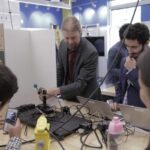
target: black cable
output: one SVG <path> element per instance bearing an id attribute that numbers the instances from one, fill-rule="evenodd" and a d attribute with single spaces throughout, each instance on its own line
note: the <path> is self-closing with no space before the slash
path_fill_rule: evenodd
<path id="1" fill-rule="evenodd" d="M 30 140 L 22 142 L 22 144 L 25 144 L 32 143 L 36 140 L 35 139 L 31 139 L 33 140 Z"/>
<path id="2" fill-rule="evenodd" d="M 103 148 L 103 146 L 98 136 L 96 130 L 98 129 L 91 129 L 93 130 L 89 131 L 89 133 L 85 135 L 84 134 L 80 136 L 80 142 L 82 143 L 81 150 L 82 150 L 84 146 L 92 148 L 97 148 L 95 149 L 99 148 Z M 98 141 L 100 145 L 101 146 L 93 146 L 85 143 L 87 139 L 92 132 L 94 132 L 94 134 L 95 134 Z M 86 136 L 84 140 L 83 139 L 84 136 Z"/>
<path id="3" fill-rule="evenodd" d="M 27 127 L 27 125 L 25 126 L 24 135 L 27 136 L 28 125 Z"/>
<path id="4" fill-rule="evenodd" d="M 82 118 L 85 118 L 84 114 L 82 113 L 81 109 L 78 108 L 80 108 L 80 106 L 78 104 L 76 107 L 77 111 L 79 109 L 79 115 L 80 114 Z"/>
<path id="5" fill-rule="evenodd" d="M 90 114 L 90 109 L 86 106 L 83 107 L 89 112 L 83 113 L 82 113 L 81 109 L 79 113 L 77 116 L 84 116 L 83 118 L 85 118 L 85 116 L 83 115 L 87 115 Z M 74 109 L 71 107 L 75 107 L 75 110 L 79 109 L 81 106 L 81 104 L 77 105 L 72 105 L 70 106 L 70 110 L 72 113 L 71 109 Z"/>
<path id="6" fill-rule="evenodd" d="M 131 123 L 126 123 L 125 127 L 126 135 L 126 136 L 133 135 L 135 132 L 135 127 L 133 127 L 129 124 Z"/>
<path id="7" fill-rule="evenodd" d="M 92 132 L 90 131 L 85 138 L 83 142 L 82 139 L 84 135 L 81 135 L 80 137 L 80 141 L 82 145 L 80 150 L 82 150 L 85 144 L 85 142 L 90 134 Z"/>
<path id="8" fill-rule="evenodd" d="M 66 150 L 65 149 L 62 144 L 59 140 L 52 132 L 47 129 L 46 130 L 49 134 L 51 136 L 56 140 L 62 149 L 62 150 Z"/>
<path id="9" fill-rule="evenodd" d="M 5 143 L 4 145 L 0 145 L 0 147 L 5 147 L 6 145 Z"/>
<path id="10" fill-rule="evenodd" d="M 104 120 L 101 120 L 103 121 L 99 123 L 97 127 L 100 132 L 102 136 L 102 140 L 106 146 L 107 148 L 107 133 L 108 125 L 107 127 L 108 123 Z"/>
<path id="11" fill-rule="evenodd" d="M 12 14 L 10 6 L 10 0 L 8 0 L 8 5 L 10 18 L 11 26 L 13 30 L 13 23 L 12 18 Z"/>

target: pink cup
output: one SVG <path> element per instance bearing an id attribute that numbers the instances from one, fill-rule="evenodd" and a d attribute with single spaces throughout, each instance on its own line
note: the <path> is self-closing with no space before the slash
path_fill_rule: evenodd
<path id="1" fill-rule="evenodd" d="M 116 117 L 113 117 L 112 121 L 109 123 L 108 132 L 108 133 L 113 134 L 120 134 L 124 132 L 123 125 L 123 124 L 118 117 L 114 116 Z"/>

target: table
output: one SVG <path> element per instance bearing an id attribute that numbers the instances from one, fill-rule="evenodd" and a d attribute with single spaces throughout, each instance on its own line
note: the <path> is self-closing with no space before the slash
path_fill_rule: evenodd
<path id="1" fill-rule="evenodd" d="M 144 132 L 140 130 L 137 130 L 134 135 L 130 135 L 127 140 L 123 145 L 123 149 L 120 150 L 141 150 L 145 149 L 148 144 L 149 138 L 149 133 Z M 80 137 L 79 133 L 75 133 L 73 134 L 68 136 L 62 141 L 61 142 L 66 150 L 80 150 L 81 146 Z M 21 138 L 24 140 L 30 140 L 34 139 L 34 129 L 33 129 L 29 127 L 27 129 L 27 135 L 23 134 L 25 133 L 25 125 L 23 125 L 22 129 L 22 133 Z M 8 135 L 3 135 L 3 131 L 1 129 L 0 132 L 0 145 L 5 144 L 6 144 L 9 138 Z M 92 133 L 89 137 L 87 141 L 88 144 L 94 144 L 94 146 L 98 146 L 98 144 L 95 135 Z M 21 146 L 21 150 L 34 150 L 34 143 L 29 143 Z M 61 150 L 61 148 L 56 141 L 52 140 L 51 146 L 51 150 Z M 73 103 L 65 101 L 61 101 L 61 104 L 62 106 L 69 105 L 69 106 L 73 104 L 74 105 L 76 104 L 74 103 Z M 85 147 L 84 150 L 94 150 L 91 148 Z M 107 150 L 103 142 L 103 149 L 101 150 Z M 101 135 L 98 131 L 98 134 L 101 140 Z M 57 103 L 56 101 L 57 105 L 59 105 L 58 102 Z M 99 149 L 94 149 L 97 150 Z M 0 149 L 1 150 L 1 147 Z"/>

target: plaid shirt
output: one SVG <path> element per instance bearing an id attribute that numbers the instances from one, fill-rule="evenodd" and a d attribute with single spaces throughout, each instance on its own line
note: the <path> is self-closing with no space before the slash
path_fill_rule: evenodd
<path id="1" fill-rule="evenodd" d="M 5 146 L 5 150 L 20 150 L 21 144 L 21 139 L 17 137 L 14 137 L 10 138 L 10 139 L 6 147 Z"/>

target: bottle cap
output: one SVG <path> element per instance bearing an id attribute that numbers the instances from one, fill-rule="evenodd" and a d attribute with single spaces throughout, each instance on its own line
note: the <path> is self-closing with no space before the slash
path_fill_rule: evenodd
<path id="1" fill-rule="evenodd" d="M 123 124 L 118 117 L 114 116 L 116 117 L 113 117 L 112 121 L 109 123 L 108 132 L 108 133 L 113 134 L 120 134 L 124 132 L 123 125 Z"/>

